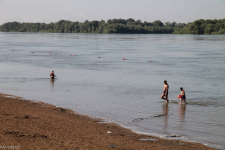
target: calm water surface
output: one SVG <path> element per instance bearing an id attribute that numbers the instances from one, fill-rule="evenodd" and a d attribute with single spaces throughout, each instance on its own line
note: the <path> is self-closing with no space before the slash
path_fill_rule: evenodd
<path id="1" fill-rule="evenodd" d="M 0 33 L 0 92 L 24 97 L 26 99 L 43 101 L 57 106 L 69 108 L 79 113 L 95 117 L 105 118 L 109 122 L 114 122 L 139 133 L 149 134 L 166 138 L 199 142 L 215 148 L 225 149 L 225 121 L 224 117 L 225 111 L 225 94 L 224 90 L 225 76 L 225 35 L 157 35 L 153 34 L 149 35 L 111 34 L 67 34 L 45 33 Z M 160 97 L 162 93 L 164 80 L 167 80 L 170 86 L 169 93 L 170 104 L 166 104 Z M 179 106 L 177 97 L 180 93 L 179 88 L 182 86 L 186 92 L 188 105 Z M 54 81 L 50 80 L 49 75 L 53 68 L 57 77 Z M 172 133 L 181 137 L 171 137 Z"/>

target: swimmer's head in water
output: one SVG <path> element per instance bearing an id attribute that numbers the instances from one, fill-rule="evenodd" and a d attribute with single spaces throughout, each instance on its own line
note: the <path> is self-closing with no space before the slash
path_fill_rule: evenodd
<path id="1" fill-rule="evenodd" d="M 167 84 L 167 82 L 168 81 L 164 80 L 164 84 Z"/>
<path id="2" fill-rule="evenodd" d="M 180 88 L 181 92 L 183 89 L 181 86 Z"/>

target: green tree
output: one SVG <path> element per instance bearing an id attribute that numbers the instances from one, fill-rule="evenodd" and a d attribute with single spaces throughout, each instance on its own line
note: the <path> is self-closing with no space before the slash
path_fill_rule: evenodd
<path id="1" fill-rule="evenodd" d="M 208 24 L 206 28 L 205 29 L 205 34 L 210 34 L 213 30 L 213 24 Z"/>

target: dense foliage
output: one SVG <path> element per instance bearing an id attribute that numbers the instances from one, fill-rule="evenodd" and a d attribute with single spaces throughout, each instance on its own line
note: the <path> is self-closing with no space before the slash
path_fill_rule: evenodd
<path id="1" fill-rule="evenodd" d="M 178 28 L 174 28 L 174 33 L 177 34 L 225 34 L 225 19 L 216 20 L 207 20 L 199 19 L 201 20 L 197 20 L 192 23 L 189 23 L 181 28 L 177 27 Z"/>
<path id="2" fill-rule="evenodd" d="M 225 34 L 225 19 L 217 20 L 197 20 L 191 23 L 186 24 L 184 23 L 169 22 L 163 23 L 159 20 L 152 22 L 143 22 L 139 20 L 135 20 L 130 18 L 130 19 L 111 19 L 106 22 L 104 20 L 98 21 L 73 22 L 64 20 L 58 21 L 60 22 L 45 24 L 47 23 L 29 23 L 9 22 L 4 24 L 0 26 L 0 31 L 5 32 L 42 32 L 63 33 L 139 33 L 143 34 L 156 33 L 160 33 L 191 34 Z"/>

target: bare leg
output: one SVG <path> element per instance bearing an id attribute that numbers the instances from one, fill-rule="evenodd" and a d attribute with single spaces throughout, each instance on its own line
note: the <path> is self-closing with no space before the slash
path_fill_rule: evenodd
<path id="1" fill-rule="evenodd" d="M 167 103 L 169 102 L 168 97 L 168 92 L 166 95 L 166 99 L 164 99 L 168 102 Z"/>
<path id="2" fill-rule="evenodd" d="M 180 104 L 182 104 L 182 98 L 180 98 Z"/>
<path id="3" fill-rule="evenodd" d="M 161 99 L 167 100 L 163 97 L 165 97 L 165 94 L 162 94 L 161 97 Z"/>

